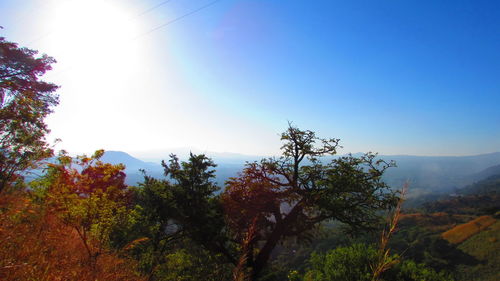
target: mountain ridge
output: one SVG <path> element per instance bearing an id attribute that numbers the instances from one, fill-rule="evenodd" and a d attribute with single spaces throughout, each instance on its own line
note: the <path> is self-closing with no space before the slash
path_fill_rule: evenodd
<path id="1" fill-rule="evenodd" d="M 496 165 L 500 174 L 500 152 L 466 156 L 438 156 L 390 155 L 379 155 L 378 157 L 385 160 L 396 160 L 397 168 L 388 169 L 384 178 L 389 185 L 397 188 L 402 186 L 406 181 L 410 181 L 410 190 L 418 190 L 450 192 L 455 189 L 463 187 L 483 178 L 482 175 L 489 175 L 496 172 Z M 159 163 L 147 162 L 122 151 L 106 151 L 101 160 L 107 162 L 114 164 L 123 163 L 126 167 L 126 171 L 129 179 L 127 183 L 132 184 L 142 181 L 142 174 L 138 171 L 141 169 L 145 170 L 150 176 L 163 177 L 163 168 Z M 250 162 L 262 159 L 257 156 L 248 156 L 252 159 L 243 160 L 244 154 L 236 154 L 242 158 L 226 160 L 222 157 L 212 157 L 216 165 L 217 182 L 221 187 L 229 177 L 236 176 L 239 171 L 243 168 L 245 162 Z M 207 157 L 211 157 L 210 153 L 206 153 Z M 345 156 L 340 154 L 338 157 Z"/>

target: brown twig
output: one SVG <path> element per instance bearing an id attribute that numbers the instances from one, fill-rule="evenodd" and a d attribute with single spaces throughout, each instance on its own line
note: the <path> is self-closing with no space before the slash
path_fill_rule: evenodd
<path id="1" fill-rule="evenodd" d="M 405 196 L 407 192 L 409 185 L 407 181 L 404 185 L 401 191 L 401 195 L 399 199 L 396 207 L 392 215 L 388 215 L 388 228 L 383 230 L 381 236 L 379 252 L 378 259 L 376 264 L 372 266 L 373 273 L 372 277 L 372 281 L 380 281 L 380 275 L 394 265 L 399 262 L 399 258 L 390 258 L 390 250 L 387 246 L 390 239 L 396 230 L 399 221 L 401 216 L 401 211 L 402 205 L 405 200 Z"/>

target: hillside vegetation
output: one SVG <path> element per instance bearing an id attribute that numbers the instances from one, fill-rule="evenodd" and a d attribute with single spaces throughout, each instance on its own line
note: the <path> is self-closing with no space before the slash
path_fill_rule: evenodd
<path id="1" fill-rule="evenodd" d="M 465 188 L 458 194 L 448 196 L 440 200 L 426 203 L 420 207 L 408 210 L 402 215 L 399 232 L 395 236 L 391 244 L 395 251 L 416 261 L 422 262 L 438 270 L 444 269 L 452 273 L 455 279 L 466 281 L 472 280 L 481 281 L 488 281 L 499 280 L 498 270 L 500 266 L 499 253 L 500 252 L 498 211 L 500 206 L 497 190 L 500 186 L 499 177 L 495 175 L 479 181 Z"/>
<path id="2" fill-rule="evenodd" d="M 459 225 L 443 233 L 442 236 L 444 239 L 453 244 L 459 244 L 463 242 L 473 236 L 486 229 L 490 226 L 494 224 L 497 220 L 490 216 L 482 216 L 464 224 Z"/>
<path id="3" fill-rule="evenodd" d="M 458 246 L 459 249 L 477 259 L 480 262 L 475 267 L 469 268 L 460 266 L 458 270 L 460 279 L 462 280 L 495 281 L 500 280 L 500 270 L 499 272 L 500 264 L 500 222 L 497 220 L 494 224 L 468 239 Z"/>

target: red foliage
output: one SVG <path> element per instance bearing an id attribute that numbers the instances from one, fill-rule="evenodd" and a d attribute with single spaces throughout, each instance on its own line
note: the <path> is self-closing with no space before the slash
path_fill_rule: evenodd
<path id="1" fill-rule="evenodd" d="M 286 200 L 286 195 L 279 186 L 262 175 L 267 172 L 254 165 L 250 165 L 236 178 L 232 178 L 227 182 L 226 189 L 222 196 L 226 217 L 230 226 L 236 234 L 240 235 L 243 240 L 251 225 L 255 228 L 257 232 L 268 225 L 269 220 L 275 220 L 274 215 L 281 212 L 280 210 L 282 203 Z"/>
<path id="2" fill-rule="evenodd" d="M 92 157 L 80 156 L 74 159 L 63 153 L 58 158 L 60 164 L 51 164 L 47 173 L 38 183 L 47 191 L 45 199 L 47 210 L 56 216 L 67 226 L 76 231 L 87 251 L 89 263 L 96 263 L 108 246 L 110 234 L 113 228 L 126 220 L 127 205 L 130 201 L 131 193 L 124 182 L 125 180 L 124 165 L 114 165 L 98 161 L 105 151 L 99 149 Z"/>
<path id="3" fill-rule="evenodd" d="M 67 156 L 62 156 L 58 159 L 62 164 L 51 164 L 50 167 L 54 170 L 57 177 L 52 187 L 59 189 L 63 186 L 70 188 L 70 192 L 78 195 L 81 197 L 87 197 L 92 194 L 97 195 L 106 193 L 109 199 L 122 202 L 129 200 L 130 194 L 125 183 L 126 174 L 122 171 L 126 168 L 122 164 L 116 165 L 99 161 L 98 160 L 104 151 L 97 151 L 95 155 L 91 158 L 81 157 L 74 163 L 81 168 L 78 169 L 71 166 L 74 160 Z"/>

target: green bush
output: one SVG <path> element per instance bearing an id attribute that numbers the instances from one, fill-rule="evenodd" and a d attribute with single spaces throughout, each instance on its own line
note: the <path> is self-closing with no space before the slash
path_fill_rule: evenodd
<path id="1" fill-rule="evenodd" d="M 289 275 L 289 280 L 294 281 L 300 280 L 309 281 L 371 281 L 373 276 L 373 265 L 377 260 L 379 252 L 374 247 L 361 244 L 354 244 L 347 247 L 341 247 L 331 250 L 324 254 L 313 253 L 309 260 L 309 267 L 303 276 L 293 270 Z M 451 281 L 453 279 L 443 272 L 438 272 L 422 264 L 418 264 L 410 260 L 406 260 L 397 263 L 382 274 L 382 280 L 387 281 Z M 393 255 L 389 258 L 395 260 L 401 260 L 397 255 Z"/>

